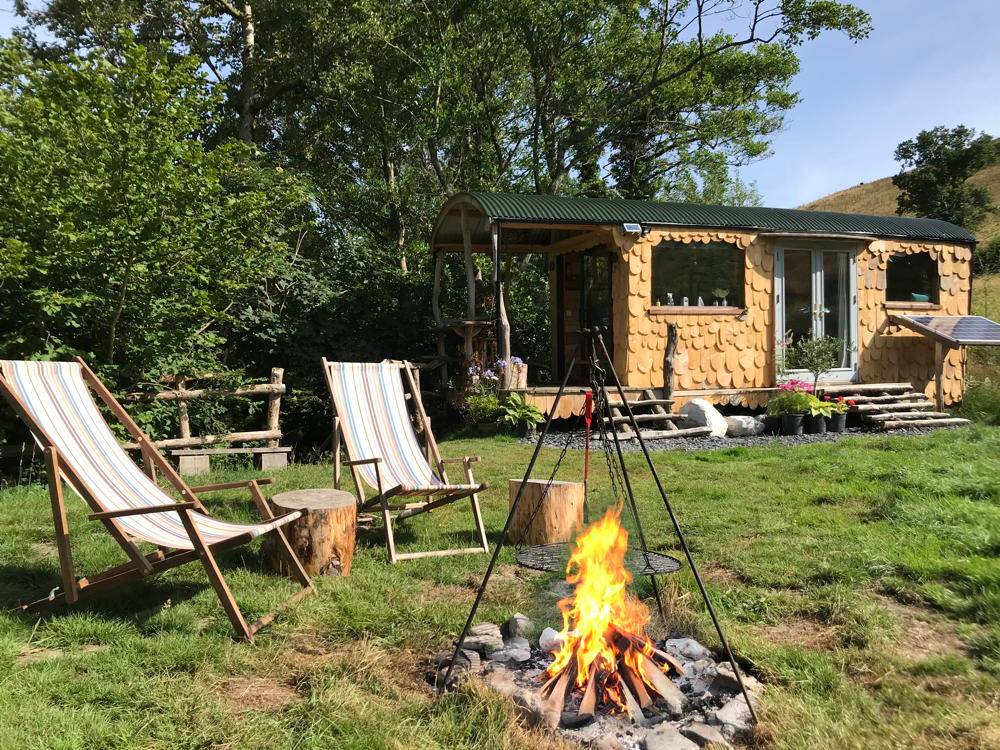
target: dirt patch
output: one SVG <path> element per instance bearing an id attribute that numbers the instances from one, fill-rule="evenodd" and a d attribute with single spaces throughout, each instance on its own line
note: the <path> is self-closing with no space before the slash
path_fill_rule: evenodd
<path id="1" fill-rule="evenodd" d="M 97 644 L 88 644 L 69 652 L 59 649 L 52 649 L 24 646 L 21 650 L 16 660 L 20 664 L 28 664 L 55 660 L 67 655 L 86 654 L 107 651 L 109 646 Z"/>
<path id="2" fill-rule="evenodd" d="M 302 700 L 301 696 L 292 685 L 273 678 L 256 676 L 250 677 L 233 677 L 224 679 L 214 687 L 213 691 L 227 710 L 233 713 L 243 713 L 249 711 L 278 711 L 295 702 Z"/>
<path id="3" fill-rule="evenodd" d="M 288 639 L 287 646 L 281 653 L 282 660 L 290 667 L 301 674 L 328 662 L 336 656 L 335 652 L 318 634 L 306 632 L 296 632 Z"/>
<path id="4" fill-rule="evenodd" d="M 944 618 L 935 613 L 920 607 L 902 603 L 895 599 L 882 594 L 873 594 L 873 598 L 890 613 L 899 624 L 900 628 L 899 636 L 893 640 L 892 648 L 895 653 L 906 661 L 917 662 L 933 657 L 966 653 L 966 645 L 956 634 L 953 625 Z"/>
<path id="5" fill-rule="evenodd" d="M 772 642 L 780 645 L 801 647 L 816 650 L 828 650 L 836 646 L 836 629 L 824 626 L 815 621 L 797 617 L 785 617 L 780 623 L 758 626 L 766 638 Z"/>

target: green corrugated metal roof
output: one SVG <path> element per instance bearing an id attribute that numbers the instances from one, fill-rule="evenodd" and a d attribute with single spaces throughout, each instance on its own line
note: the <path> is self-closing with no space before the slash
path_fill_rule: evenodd
<path id="1" fill-rule="evenodd" d="M 492 219 L 534 222 L 598 224 L 616 224 L 630 222 L 653 225 L 748 229 L 779 232 L 843 234 L 974 243 L 976 238 L 965 229 L 941 220 L 892 216 L 874 216 L 821 211 L 752 207 L 739 207 L 617 199 L 471 192 L 464 195 L 480 206 L 485 215 Z"/>

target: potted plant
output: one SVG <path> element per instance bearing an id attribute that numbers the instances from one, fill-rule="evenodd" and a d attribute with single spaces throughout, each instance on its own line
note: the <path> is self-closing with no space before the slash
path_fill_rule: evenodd
<path id="1" fill-rule="evenodd" d="M 771 397 L 768 403 L 767 412 L 768 416 L 780 416 L 782 435 L 802 435 L 805 416 L 809 411 L 814 398 L 810 391 L 809 384 L 796 380 L 792 380 L 779 386 L 778 393 Z"/>
<path id="2" fill-rule="evenodd" d="M 527 402 L 521 393 L 510 393 L 501 408 L 502 412 L 501 421 L 516 431 L 523 437 L 532 437 L 535 433 L 536 426 L 544 420 L 542 413 L 536 406 Z"/>
<path id="3" fill-rule="evenodd" d="M 807 434 L 825 434 L 827 430 L 827 420 L 832 414 L 834 409 L 833 402 L 821 400 L 811 393 L 809 397 L 808 412 L 804 421 L 804 432 Z"/>
<path id="4" fill-rule="evenodd" d="M 831 412 L 830 416 L 826 418 L 826 431 L 834 433 L 841 433 L 845 431 L 848 408 L 854 405 L 854 400 L 845 400 L 843 396 L 832 399 L 827 395 L 823 400 L 831 404 Z"/>
<path id="5" fill-rule="evenodd" d="M 844 343 L 842 339 L 833 337 L 823 337 L 821 338 L 804 338 L 789 347 L 785 364 L 790 367 L 807 370 L 813 375 L 812 392 L 816 390 L 818 381 L 822 374 L 840 365 Z"/>
<path id="6" fill-rule="evenodd" d="M 496 394 L 490 392 L 476 391 L 466 395 L 464 402 L 464 410 L 466 421 L 478 431 L 485 434 L 494 434 L 500 430 L 499 420 L 502 410 L 500 402 Z"/>

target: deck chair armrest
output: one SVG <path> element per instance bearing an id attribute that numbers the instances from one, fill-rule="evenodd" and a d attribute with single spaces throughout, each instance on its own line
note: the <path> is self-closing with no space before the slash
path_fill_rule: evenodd
<path id="1" fill-rule="evenodd" d="M 132 508 L 94 513 L 88 515 L 88 520 L 103 520 L 136 515 L 141 515 L 164 512 L 183 510 L 189 510 L 197 508 L 198 504 L 192 501 L 188 501 L 136 508 Z"/>
<path id="2" fill-rule="evenodd" d="M 258 486 L 273 484 L 275 480 L 270 477 L 265 478 L 251 479 L 232 482 L 221 483 L 199 486 L 190 488 L 194 493 L 211 492 L 233 489 L 238 489 L 248 487 L 255 481 Z"/>
<path id="3" fill-rule="evenodd" d="M 345 461 L 343 464 L 345 466 L 352 466 L 368 464 L 378 464 L 382 462 L 382 459 L 377 457 L 373 458 L 369 458 Z"/>
<path id="4" fill-rule="evenodd" d="M 446 458 L 441 459 L 441 464 L 445 465 L 450 464 L 469 464 L 481 461 L 481 456 L 464 456 L 466 457 Z"/>

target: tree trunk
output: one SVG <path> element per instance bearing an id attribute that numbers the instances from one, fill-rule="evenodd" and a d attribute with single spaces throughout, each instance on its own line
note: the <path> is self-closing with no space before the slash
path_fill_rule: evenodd
<path id="1" fill-rule="evenodd" d="M 526 486 L 511 523 L 510 536 L 512 543 L 535 545 L 568 542 L 574 530 L 582 528 L 584 521 L 585 492 L 583 483 L 559 481 L 553 481 L 546 492 L 547 482 L 543 480 L 529 480 Z M 511 479 L 509 483 L 509 502 L 513 504 L 522 480 Z"/>
<path id="2" fill-rule="evenodd" d="M 276 495 L 271 502 L 282 511 L 301 510 L 302 516 L 282 527 L 291 547 L 309 575 L 335 575 L 346 576 L 350 574 L 355 546 L 356 522 L 356 500 L 350 493 L 334 490 L 301 490 Z M 261 553 L 274 569 L 283 572 L 286 564 L 277 546 L 269 537 Z"/>
<path id="3" fill-rule="evenodd" d="M 240 20 L 243 28 L 243 48 L 241 56 L 242 67 L 239 100 L 239 113 L 240 117 L 239 138 L 250 145 L 254 142 L 254 117 L 253 108 L 255 96 L 254 63 L 256 54 L 255 29 L 255 23 L 251 3 L 244 2 Z"/>

